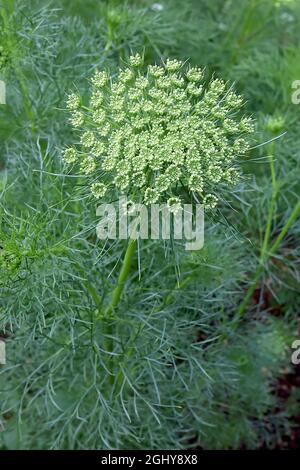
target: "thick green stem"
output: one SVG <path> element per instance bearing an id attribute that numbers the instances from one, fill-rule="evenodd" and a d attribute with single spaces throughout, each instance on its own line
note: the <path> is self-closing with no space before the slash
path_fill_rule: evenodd
<path id="1" fill-rule="evenodd" d="M 112 296 L 111 302 L 107 309 L 106 308 L 105 316 L 110 316 L 118 305 L 123 291 L 124 290 L 124 286 L 130 272 L 132 263 L 133 255 L 135 251 L 136 245 L 136 240 L 130 239 L 126 250 L 124 258 L 123 263 L 116 286 L 113 291 Z"/>
<path id="2" fill-rule="evenodd" d="M 117 284 L 112 293 L 111 301 L 109 305 L 106 309 L 104 313 L 104 320 L 106 324 L 105 332 L 106 336 L 105 349 L 110 356 L 109 361 L 108 368 L 112 375 L 110 377 L 110 382 L 112 385 L 114 381 L 113 368 L 113 356 L 112 354 L 114 349 L 113 332 L 113 322 L 112 315 L 117 307 L 120 301 L 124 288 L 127 279 L 130 273 L 132 264 L 133 257 L 136 247 L 136 240 L 130 239 L 128 243 L 123 262 L 122 267 L 118 279 Z"/>

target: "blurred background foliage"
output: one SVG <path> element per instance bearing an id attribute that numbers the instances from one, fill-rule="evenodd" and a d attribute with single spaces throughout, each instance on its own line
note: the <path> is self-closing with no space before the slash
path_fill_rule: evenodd
<path id="1" fill-rule="evenodd" d="M 291 343 L 299 337 L 299 154 L 300 150 L 299 107 L 291 103 L 292 82 L 300 79 L 300 4 L 298 0 L 167 0 L 163 1 L 27 0 L 2 0 L 0 7 L 0 79 L 7 83 L 7 105 L 0 105 L 0 336 L 6 341 L 7 365 L 0 368 L 0 448 L 5 449 L 95 449 L 160 449 L 195 448 L 214 449 L 293 448 L 299 444 L 299 394 L 297 370 L 291 363 Z M 125 245 L 120 242 L 103 245 L 95 239 L 95 209 L 79 196 L 80 181 L 66 174 L 60 150 L 74 139 L 65 110 L 66 93 L 77 88 L 84 94 L 88 92 L 88 79 L 95 67 L 114 69 L 132 53 L 142 51 L 148 64 L 168 57 L 182 59 L 205 68 L 207 78 L 215 75 L 231 82 L 246 99 L 245 112 L 255 116 L 257 132 L 249 160 L 242 162 L 246 175 L 242 183 L 229 196 L 229 203 L 220 207 L 218 221 L 206 220 L 205 248 L 188 256 L 184 249 L 151 242 L 142 244 L 135 262 L 139 269 L 133 272 L 120 309 L 116 332 L 121 378 L 113 389 L 108 385 L 101 325 L 95 326 L 95 313 L 115 283 L 118 263 Z"/>

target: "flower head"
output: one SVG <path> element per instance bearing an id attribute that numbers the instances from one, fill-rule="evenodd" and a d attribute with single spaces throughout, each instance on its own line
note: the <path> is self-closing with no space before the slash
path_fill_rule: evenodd
<path id="1" fill-rule="evenodd" d="M 154 203 L 168 201 L 169 208 L 175 211 L 187 192 L 195 193 L 207 207 L 214 207 L 217 203 L 221 185 L 232 185 L 238 181 L 239 174 L 236 162 L 238 156 L 245 154 L 249 147 L 247 136 L 253 132 L 252 119 L 237 115 L 243 99 L 227 89 L 225 83 L 219 79 L 212 80 L 206 86 L 203 82 L 203 71 L 197 67 L 184 68 L 183 62 L 167 59 L 165 64 L 144 66 L 142 57 L 137 54 L 129 58 L 129 64 L 120 69 L 116 76 L 111 76 L 105 71 L 97 71 L 91 79 L 92 86 L 90 103 L 81 109 L 81 98 L 71 94 L 68 99 L 68 107 L 72 112 L 71 120 L 74 126 L 82 131 L 79 145 L 85 156 L 80 163 L 80 171 L 92 178 L 91 193 L 97 198 L 102 197 L 108 190 L 126 194 L 134 202 Z M 71 164 L 78 160 L 76 149 L 66 149 L 64 159 Z M 106 184 L 110 180 L 109 189 Z"/>

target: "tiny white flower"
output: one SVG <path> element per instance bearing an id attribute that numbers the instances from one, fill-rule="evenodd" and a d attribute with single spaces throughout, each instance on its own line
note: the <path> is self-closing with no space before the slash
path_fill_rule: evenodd
<path id="1" fill-rule="evenodd" d="M 92 82 L 94 86 L 101 88 L 105 86 L 107 84 L 108 80 L 108 76 L 106 72 L 104 71 L 96 71 L 94 75 L 91 79 L 91 83 Z"/>
<path id="2" fill-rule="evenodd" d="M 142 65 L 143 61 L 142 57 L 138 54 L 135 55 L 130 57 L 129 60 L 130 65 L 134 67 L 138 67 Z"/>
<path id="3" fill-rule="evenodd" d="M 181 202 L 180 198 L 176 197 L 171 197 L 173 198 L 169 198 L 167 202 L 167 206 L 170 212 L 174 214 L 177 214 L 182 208 Z"/>
<path id="4" fill-rule="evenodd" d="M 68 109 L 71 110 L 77 110 L 79 109 L 81 104 L 81 100 L 79 96 L 74 93 L 72 93 L 68 95 L 67 102 L 66 104 Z"/>
<path id="5" fill-rule="evenodd" d="M 81 137 L 80 141 L 83 146 L 87 148 L 93 147 L 93 146 L 95 142 L 95 137 L 94 133 L 90 131 L 86 131 Z"/>
<path id="6" fill-rule="evenodd" d="M 80 168 L 83 174 L 87 175 L 93 173 L 96 167 L 96 164 L 94 158 L 89 156 L 83 159 L 81 163 Z"/>
<path id="7" fill-rule="evenodd" d="M 103 197 L 106 194 L 107 190 L 107 186 L 104 184 L 100 182 L 96 183 L 93 183 L 91 187 L 91 192 L 93 196 L 97 199 L 99 199 Z"/>
<path id="8" fill-rule="evenodd" d="M 218 202 L 218 198 L 214 195 L 212 194 L 208 194 L 204 197 L 203 202 L 204 206 L 209 209 L 214 209 L 216 206 Z"/>
<path id="9" fill-rule="evenodd" d="M 67 148 L 69 149 L 65 149 L 63 153 L 63 158 L 66 163 L 70 164 L 75 163 L 78 157 L 77 151 L 73 148 Z"/>

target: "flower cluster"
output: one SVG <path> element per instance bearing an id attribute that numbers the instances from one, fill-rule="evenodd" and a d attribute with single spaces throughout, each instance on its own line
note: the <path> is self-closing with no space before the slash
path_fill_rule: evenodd
<path id="1" fill-rule="evenodd" d="M 65 149 L 64 158 L 70 164 L 78 163 L 81 174 L 89 175 L 91 192 L 95 198 L 102 198 L 107 192 L 116 190 L 130 197 L 133 201 L 147 204 L 167 201 L 170 208 L 179 205 L 185 194 L 194 193 L 206 206 L 213 207 L 217 204 L 221 184 L 235 184 L 240 174 L 236 166 L 236 156 L 244 155 L 248 148 L 247 135 L 253 131 L 253 124 L 250 118 L 237 116 L 242 104 L 242 98 L 228 89 L 223 81 L 214 78 L 205 88 L 203 84 L 203 71 L 198 68 L 185 68 L 182 62 L 168 59 L 165 64 L 144 66 L 142 57 L 138 54 L 129 58 L 129 64 L 121 69 L 116 76 L 111 76 L 105 71 L 97 71 L 91 80 L 91 96 L 88 104 L 84 106 L 81 97 L 73 94 L 68 97 L 67 106 L 71 113 L 71 123 L 80 133 L 80 143 L 76 147 Z"/>

